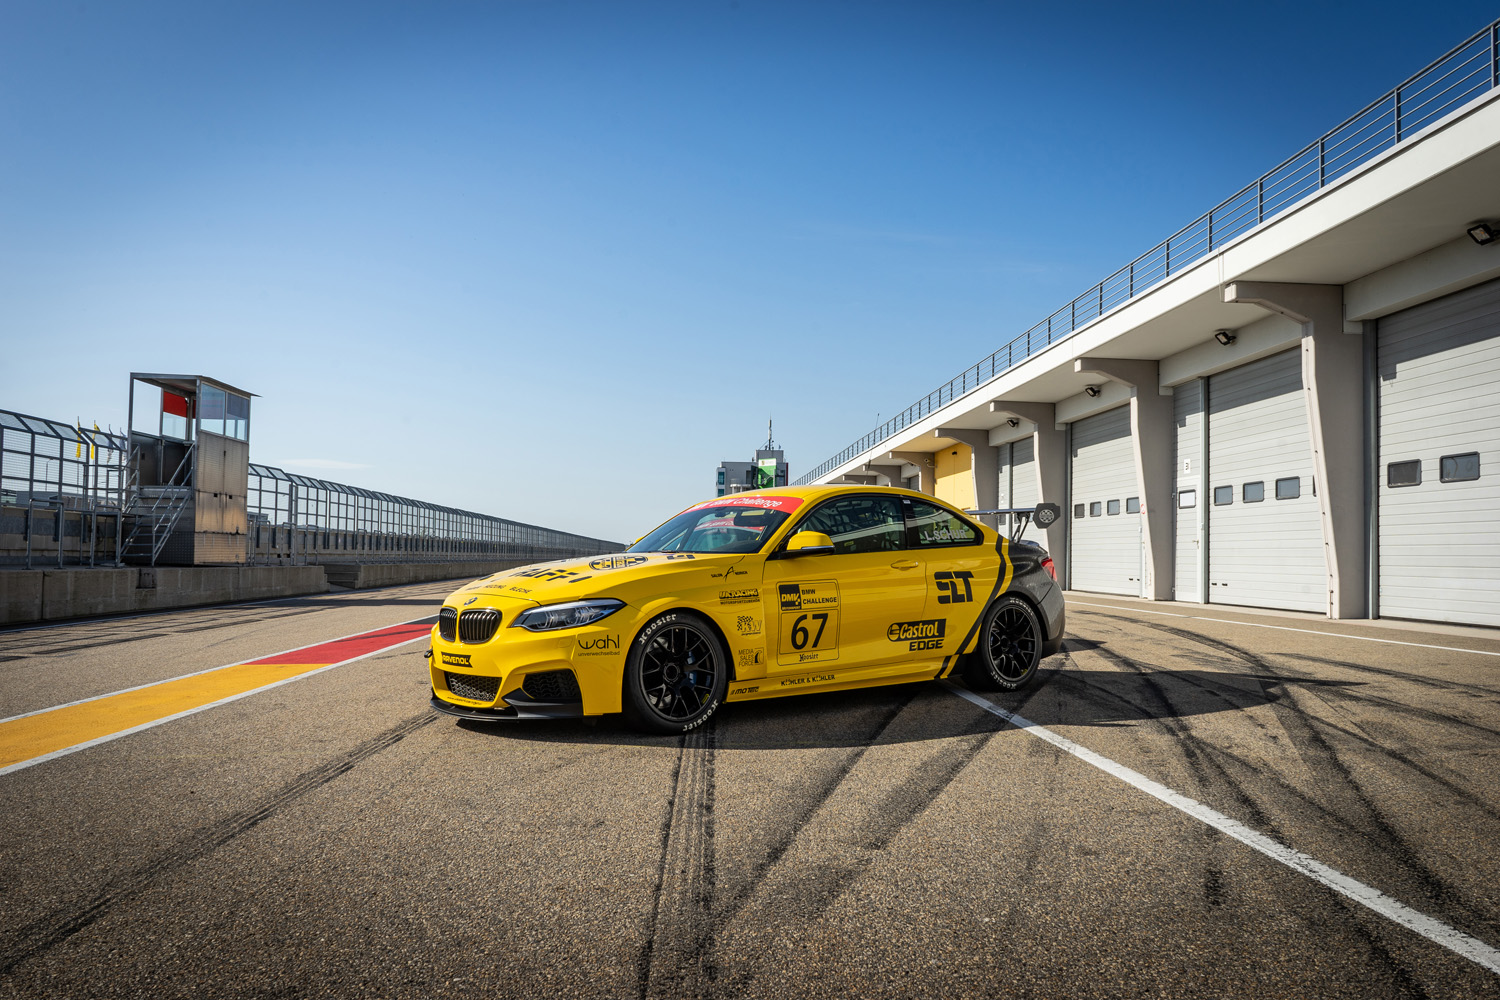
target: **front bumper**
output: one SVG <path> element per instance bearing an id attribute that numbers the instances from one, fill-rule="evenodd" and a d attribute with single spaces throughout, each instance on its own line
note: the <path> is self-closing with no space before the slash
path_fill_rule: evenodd
<path id="1" fill-rule="evenodd" d="M 521 691 L 516 691 L 501 698 L 495 707 L 484 708 L 463 706 L 446 701 L 434 694 L 431 700 L 432 707 L 446 714 L 471 721 L 488 722 L 580 718 L 584 717 L 583 702 L 543 702 L 534 700 Z"/>

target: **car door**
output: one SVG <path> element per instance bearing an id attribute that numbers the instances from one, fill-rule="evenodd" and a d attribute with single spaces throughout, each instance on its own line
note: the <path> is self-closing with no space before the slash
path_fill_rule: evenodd
<path id="1" fill-rule="evenodd" d="M 908 523 L 908 550 L 922 559 L 928 586 L 922 618 L 941 643 L 927 647 L 930 651 L 944 655 L 957 653 L 966 635 L 984 610 L 1003 567 L 993 547 L 984 545 L 982 532 L 967 520 L 938 504 L 914 498 L 902 497 Z"/>
<path id="2" fill-rule="evenodd" d="M 818 531 L 830 536 L 834 553 L 798 556 L 779 551 L 766 560 L 763 591 L 770 658 L 768 674 L 787 674 L 826 669 L 839 673 L 910 657 L 907 644 L 889 639 L 892 626 L 919 617 L 927 598 L 928 585 L 920 557 L 907 549 L 904 515 L 898 495 L 873 493 L 836 496 L 811 509 L 787 536 L 800 531 Z"/>

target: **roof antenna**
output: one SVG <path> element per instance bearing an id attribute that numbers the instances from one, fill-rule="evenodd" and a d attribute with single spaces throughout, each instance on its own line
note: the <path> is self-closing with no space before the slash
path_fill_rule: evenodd
<path id="1" fill-rule="evenodd" d="M 768 438 L 763 450 L 775 450 L 776 447 L 774 442 L 773 427 L 773 420 L 768 417 Z"/>

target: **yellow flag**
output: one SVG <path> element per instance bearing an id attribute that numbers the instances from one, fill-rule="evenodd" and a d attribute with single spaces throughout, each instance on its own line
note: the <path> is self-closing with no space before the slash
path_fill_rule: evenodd
<path id="1" fill-rule="evenodd" d="M 81 422 L 75 417 L 75 429 L 77 433 L 75 444 L 75 458 L 81 457 L 83 437 L 81 429 Z"/>

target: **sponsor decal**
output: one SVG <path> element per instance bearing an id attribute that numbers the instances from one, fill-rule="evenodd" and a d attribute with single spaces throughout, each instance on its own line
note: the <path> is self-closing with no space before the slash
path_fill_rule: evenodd
<path id="1" fill-rule="evenodd" d="M 934 580 L 939 593 L 938 604 L 952 604 L 967 603 L 973 601 L 972 588 L 970 582 L 974 574 L 968 571 L 939 571 L 934 573 Z"/>
<path id="2" fill-rule="evenodd" d="M 539 567 L 515 573 L 516 577 L 529 578 L 544 581 L 550 581 L 561 580 L 579 575 L 577 571 L 571 570 Z"/>
<path id="3" fill-rule="evenodd" d="M 467 654 L 458 654 L 446 652 L 441 652 L 441 661 L 444 665 L 466 667 L 472 667 L 471 656 Z"/>
<path id="4" fill-rule="evenodd" d="M 748 575 L 748 571 L 731 566 L 722 571 L 715 571 L 709 573 L 710 579 L 726 579 L 730 577 Z"/>
<path id="5" fill-rule="evenodd" d="M 739 635 L 746 636 L 760 635 L 762 628 L 762 623 L 759 618 L 749 615 L 738 615 L 736 621 L 736 628 Z"/>
<path id="6" fill-rule="evenodd" d="M 691 560 L 696 558 L 695 554 L 691 553 L 670 553 L 665 556 L 668 561 L 679 560 Z"/>
<path id="7" fill-rule="evenodd" d="M 747 694 L 754 693 L 759 691 L 759 685 L 750 685 L 735 688 L 730 692 L 734 694 Z"/>
<path id="8" fill-rule="evenodd" d="M 778 661 L 782 665 L 837 659 L 839 630 L 838 615 L 838 590 L 836 581 L 814 581 L 810 582 L 777 585 L 780 610 Z"/>
<path id="9" fill-rule="evenodd" d="M 946 619 L 892 623 L 888 628 L 887 637 L 892 642 L 907 642 L 909 651 L 922 651 L 942 648 L 946 629 Z"/>
<path id="10" fill-rule="evenodd" d="M 787 496 L 755 496 L 736 495 L 703 502 L 689 507 L 688 511 L 731 506 L 742 507 L 756 507 L 769 510 L 792 512 L 802 505 L 804 498 Z"/>
<path id="11" fill-rule="evenodd" d="M 649 560 L 645 555 L 615 555 L 594 559 L 588 564 L 591 569 L 599 571 L 628 568 L 642 564 Z"/>
<path id="12" fill-rule="evenodd" d="M 760 593 L 758 589 L 752 589 L 724 590 L 719 591 L 718 599 L 720 604 L 730 604 L 753 603 L 760 602 Z"/>
<path id="13" fill-rule="evenodd" d="M 738 666 L 743 667 L 750 667 L 761 666 L 763 663 L 763 651 L 759 649 L 742 649 L 737 651 Z"/>
<path id="14" fill-rule="evenodd" d="M 834 580 L 802 583 L 782 584 L 778 586 L 781 611 L 833 608 L 838 606 L 837 584 Z"/>
<path id="15" fill-rule="evenodd" d="M 834 675 L 830 674 L 795 678 L 789 678 L 781 681 L 779 686 L 795 686 L 814 683 L 828 682 L 834 680 Z"/>
<path id="16" fill-rule="evenodd" d="M 613 633 L 599 635 L 578 637 L 577 642 L 578 656 L 597 656 L 618 654 L 621 648 L 620 635 Z"/>
<path id="17" fill-rule="evenodd" d="M 511 586 L 506 589 L 510 592 L 522 594 L 527 594 L 531 593 L 531 589 L 517 586 Z"/>

